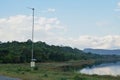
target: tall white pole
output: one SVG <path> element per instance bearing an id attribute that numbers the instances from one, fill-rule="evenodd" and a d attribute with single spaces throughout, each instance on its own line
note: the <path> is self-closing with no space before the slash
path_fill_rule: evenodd
<path id="1" fill-rule="evenodd" d="M 31 56 L 32 60 L 31 58 L 32 62 L 34 58 L 34 8 L 32 8 L 33 12 L 33 16 L 32 14 L 33 18 L 32 29 L 32 54 Z"/>
<path id="2" fill-rule="evenodd" d="M 31 61 L 30 66 L 34 68 L 35 66 L 34 51 L 34 10 L 36 9 L 32 8 L 28 8 L 31 9 L 33 11 L 32 18 L 32 44 L 31 57 Z"/>

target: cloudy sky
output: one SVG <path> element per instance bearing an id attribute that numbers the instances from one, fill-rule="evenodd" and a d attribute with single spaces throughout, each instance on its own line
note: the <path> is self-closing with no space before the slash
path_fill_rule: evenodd
<path id="1" fill-rule="evenodd" d="M 28 7 L 34 7 L 35 9 L 35 24 L 34 41 L 42 41 L 47 43 L 51 45 L 57 45 L 70 46 L 74 48 L 84 49 L 85 48 L 90 48 L 111 49 L 119 49 L 120 47 L 120 0 L 0 0 L 0 41 L 4 42 L 17 40 L 18 41 L 26 41 L 31 38 L 32 26 L 32 10 L 28 9 Z"/>

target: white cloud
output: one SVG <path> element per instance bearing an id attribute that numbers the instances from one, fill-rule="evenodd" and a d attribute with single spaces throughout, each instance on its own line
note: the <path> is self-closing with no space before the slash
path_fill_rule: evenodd
<path id="1" fill-rule="evenodd" d="M 118 1 L 117 6 L 115 10 L 116 11 L 120 11 L 120 1 L 119 3 Z"/>
<path id="2" fill-rule="evenodd" d="M 120 7 L 120 2 L 119 3 L 118 1 L 117 6 Z"/>
<path id="3" fill-rule="evenodd" d="M 48 12 L 55 12 L 57 10 L 53 8 L 48 8 Z"/>
<path id="4" fill-rule="evenodd" d="M 97 23 L 96 21 L 96 26 L 103 27 L 109 26 L 110 24 L 110 22 L 106 21 L 98 21 Z"/>
<path id="5" fill-rule="evenodd" d="M 54 8 L 49 8 L 45 10 L 40 11 L 43 13 L 55 13 L 56 11 L 56 9 Z"/>
<path id="6" fill-rule="evenodd" d="M 35 17 L 35 37 L 34 35 L 35 41 L 43 41 L 49 44 L 56 45 L 62 45 L 74 47 L 81 49 L 86 48 L 101 48 L 106 49 L 119 48 L 120 46 L 120 36 L 118 35 L 110 35 L 98 37 L 98 36 L 83 35 L 77 38 L 72 37 L 74 36 L 68 37 L 66 36 L 67 30 L 63 24 L 62 26 L 62 24 L 58 18 L 53 18 L 39 17 Z M 32 19 L 31 21 L 32 17 L 31 16 L 21 15 L 15 15 L 17 16 L 13 16 L 6 18 L 1 18 L 0 21 L 0 41 L 10 41 L 14 40 L 21 41 L 26 41 L 27 39 L 31 39 Z"/>
<path id="7" fill-rule="evenodd" d="M 104 36 L 100 37 L 96 36 L 82 35 L 84 36 L 81 36 L 77 38 L 61 38 L 63 37 L 59 38 L 61 37 L 56 37 L 56 40 L 55 38 L 50 41 L 54 41 L 52 42 L 46 40 L 46 42 L 47 42 L 58 45 L 64 45 L 74 47 L 76 47 L 80 49 L 88 48 L 92 48 L 105 49 L 115 49 L 120 47 L 120 36 L 116 35 L 112 35 Z"/>
<path id="8" fill-rule="evenodd" d="M 11 16 L 7 18 L 1 18 L 0 21 L 0 38 L 1 36 L 0 40 L 3 41 L 10 41 L 14 40 L 23 41 L 27 39 L 30 39 L 31 37 L 32 22 L 32 18 L 31 16 L 21 15 L 17 15 L 15 16 Z M 38 36 L 35 39 L 39 40 L 41 37 L 40 33 L 41 34 L 43 34 L 47 35 L 43 37 L 49 37 L 53 35 L 54 35 L 54 31 L 58 30 L 57 31 L 61 30 L 59 31 L 64 31 L 65 28 L 63 27 L 58 19 L 59 18 L 53 18 L 39 17 L 35 17 L 35 36 Z M 60 33 L 55 33 L 56 35 L 60 35 Z"/>

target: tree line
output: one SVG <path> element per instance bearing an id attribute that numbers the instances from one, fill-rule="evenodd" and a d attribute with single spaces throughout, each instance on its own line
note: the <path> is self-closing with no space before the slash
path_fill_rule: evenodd
<path id="1" fill-rule="evenodd" d="M 49 45 L 44 42 L 38 41 L 39 42 L 34 42 L 34 57 L 36 60 L 36 62 L 44 62 L 59 61 L 63 61 L 76 60 L 80 60 L 95 59 L 105 58 L 106 57 L 105 55 L 103 56 L 97 54 L 87 53 L 83 52 L 83 51 L 76 48 L 72 48 L 68 46 L 61 46 Z M 30 40 L 25 41 L 27 42 L 20 42 L 16 41 L 8 42 L 0 42 L 0 63 L 21 63 L 30 62 L 31 60 L 31 49 L 32 41 Z M 114 57 L 116 57 L 115 54 Z M 113 57 L 112 55 L 111 57 Z"/>

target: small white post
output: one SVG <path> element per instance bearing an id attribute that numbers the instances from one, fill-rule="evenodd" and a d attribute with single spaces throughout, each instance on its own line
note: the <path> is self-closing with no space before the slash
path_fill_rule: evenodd
<path id="1" fill-rule="evenodd" d="M 30 64 L 31 68 L 33 68 L 35 67 L 35 61 L 31 61 L 31 66 Z"/>

